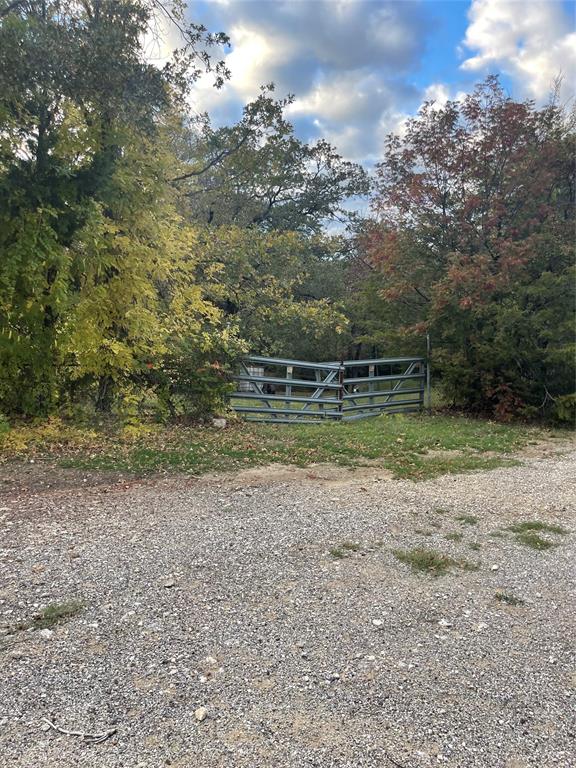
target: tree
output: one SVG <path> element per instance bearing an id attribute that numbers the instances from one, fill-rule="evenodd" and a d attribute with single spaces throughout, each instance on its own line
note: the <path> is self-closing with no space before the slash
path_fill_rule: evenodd
<path id="1" fill-rule="evenodd" d="M 574 373 L 573 307 L 575 170 L 574 165 L 574 119 L 553 101 L 541 110 L 531 102 L 516 102 L 507 97 L 493 76 L 462 100 L 439 107 L 433 103 L 425 104 L 418 116 L 408 122 L 405 134 L 388 138 L 385 157 L 377 170 L 377 189 L 372 201 L 376 217 L 361 239 L 362 254 L 381 277 L 381 295 L 399 309 L 406 333 L 431 329 L 436 346 L 435 365 L 441 370 L 446 388 L 457 403 L 506 416 L 513 412 L 529 413 L 573 389 Z"/>
<path id="2" fill-rule="evenodd" d="M 308 234 L 319 233 L 326 221 L 345 220 L 351 215 L 342 206 L 351 196 L 368 194 L 368 176 L 359 165 L 344 160 L 329 143 L 323 140 L 310 144 L 301 141 L 294 136 L 293 126 L 285 119 L 284 110 L 291 102 L 291 98 L 277 100 L 272 97 L 272 85 L 264 87 L 260 96 L 245 107 L 242 119 L 235 126 L 213 129 L 208 118 L 188 128 L 188 140 L 178 145 L 183 166 L 174 181 L 188 198 L 186 213 L 193 222 L 214 225 L 254 226 L 266 230 L 295 231 Z"/>
<path id="3" fill-rule="evenodd" d="M 199 231 L 202 255 L 198 265 L 197 282 L 203 286 L 210 301 L 221 310 L 229 321 L 236 323 L 241 337 L 245 339 L 251 351 L 284 357 L 291 356 L 303 358 L 330 359 L 338 357 L 346 336 L 347 322 L 339 303 L 316 283 L 325 260 L 330 260 L 336 244 L 322 237 L 310 238 L 295 232 L 263 232 L 250 228 L 222 226 L 205 228 Z"/>
<path id="4" fill-rule="evenodd" d="M 12 412 L 31 414 L 50 411 L 61 397 L 63 370 L 74 382 L 90 376 L 99 381 L 100 404 L 111 383 L 131 374 L 166 334 L 163 322 L 186 293 L 191 303 L 186 308 L 192 318 L 210 311 L 191 282 L 192 272 L 186 261 L 191 236 L 176 211 L 169 179 L 176 169 L 172 158 L 162 150 L 165 127 L 182 103 L 189 85 L 206 69 L 213 71 L 218 85 L 227 74 L 224 65 L 212 62 L 207 49 L 226 42 L 225 36 L 208 34 L 202 26 L 183 24 L 183 3 L 148 0 L 68 2 L 64 0 L 5 1 L 0 3 L 0 359 L 0 406 Z M 162 71 L 146 61 L 143 40 L 160 14 L 182 32 L 183 47 Z"/>

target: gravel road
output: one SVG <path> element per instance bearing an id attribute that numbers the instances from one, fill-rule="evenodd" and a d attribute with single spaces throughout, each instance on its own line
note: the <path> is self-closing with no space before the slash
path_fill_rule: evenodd
<path id="1" fill-rule="evenodd" d="M 312 472 L 294 481 L 271 476 L 248 484 L 237 479 L 148 481 L 8 494 L 0 504 L 0 766 L 14 768 L 86 766 L 92 768 L 157 768 L 170 765 L 191 768 L 398 768 L 454 767 L 512 768 L 576 766 L 576 574 L 575 457 L 576 453 L 525 459 L 522 466 L 415 483 L 368 475 L 325 483 Z M 456 569 L 439 578 L 411 571 L 391 550 L 427 547 L 480 565 L 478 570 Z M 529 519 L 566 526 L 570 534 L 543 534 L 558 545 L 540 553 L 499 529 Z M 83 601 L 85 610 L 49 630 L 14 630 L 45 606 L 75 599 Z M 116 728 L 116 733 L 98 745 L 49 729 L 43 717 L 66 729 L 97 733 Z M 494 597 L 500 590 L 525 602 L 513 606 Z"/>

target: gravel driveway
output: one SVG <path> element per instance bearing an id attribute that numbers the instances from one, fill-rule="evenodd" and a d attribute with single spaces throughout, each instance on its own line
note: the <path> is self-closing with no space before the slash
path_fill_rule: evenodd
<path id="1" fill-rule="evenodd" d="M 525 460 L 522 466 L 416 483 L 366 476 L 344 482 L 322 482 L 312 473 L 296 481 L 274 479 L 247 485 L 233 479 L 153 481 L 10 495 L 0 503 L 0 627 L 0 765 L 21 768 L 88 766 L 95 768 L 159 768 L 166 765 L 199 768 L 453 767 L 514 768 L 576 765 L 576 668 L 575 453 Z M 427 547 L 480 566 L 478 570 L 455 569 L 440 578 L 413 572 L 391 550 Z M 499 529 L 530 519 L 566 526 L 569 535 L 544 534 L 558 545 L 542 553 L 524 546 L 513 533 Z M 12 630 L 46 605 L 80 599 L 86 609 L 50 630 Z M 116 733 L 98 745 L 49 729 L 43 717 L 66 729 L 99 733 L 115 727 Z M 514 605 L 494 597 L 501 593 L 525 601 Z"/>

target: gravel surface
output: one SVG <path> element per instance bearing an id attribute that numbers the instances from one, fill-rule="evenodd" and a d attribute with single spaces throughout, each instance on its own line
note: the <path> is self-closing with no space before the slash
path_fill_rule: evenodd
<path id="1" fill-rule="evenodd" d="M 88 766 L 96 768 L 156 768 L 167 765 L 191 768 L 422 767 L 433 766 L 515 768 L 576 765 L 576 664 L 575 481 L 574 454 L 527 459 L 522 466 L 416 483 L 360 476 L 349 482 L 322 483 L 315 478 L 245 484 L 230 478 L 206 481 L 184 479 L 20 493 L 3 497 L 0 515 L 0 765 L 21 768 Z M 424 546 L 479 564 L 479 570 L 457 569 L 439 578 L 411 571 L 391 550 Z M 567 527 L 569 535 L 543 534 L 559 545 L 542 553 L 523 546 L 512 533 L 497 534 L 500 528 L 534 518 Z M 86 609 L 50 630 L 13 630 L 49 604 L 81 599 Z M 66 729 L 100 733 L 115 728 L 117 733 L 98 745 L 48 729 L 45 718 Z M 511 606 L 494 598 L 500 590 L 525 602 Z M 461 514 L 477 517 L 478 523 L 457 521 Z M 459 541 L 445 539 L 450 532 L 464 535 Z"/>

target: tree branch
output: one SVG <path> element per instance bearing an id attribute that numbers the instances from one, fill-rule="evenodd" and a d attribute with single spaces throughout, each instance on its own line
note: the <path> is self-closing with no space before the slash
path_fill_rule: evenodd
<path id="1" fill-rule="evenodd" d="M 201 176 L 224 159 L 238 151 L 243 146 L 250 136 L 250 131 L 246 131 L 242 137 L 233 148 L 224 149 L 208 162 L 201 169 L 188 172 L 172 179 L 172 183 L 174 183 L 194 177 Z"/>

